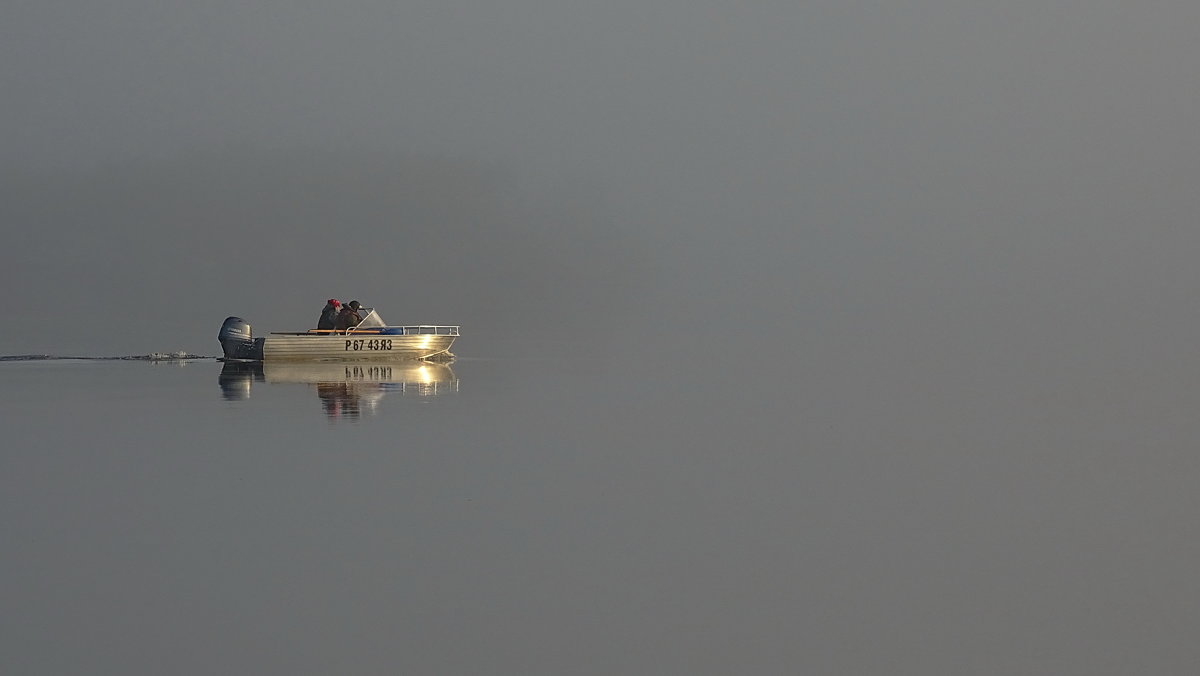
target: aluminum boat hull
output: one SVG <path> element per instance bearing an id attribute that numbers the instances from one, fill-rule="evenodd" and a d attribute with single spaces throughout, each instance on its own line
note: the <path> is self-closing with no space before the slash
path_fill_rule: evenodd
<path id="1" fill-rule="evenodd" d="M 424 360 L 450 357 L 449 352 L 456 336 L 423 334 L 415 335 L 386 335 L 362 333 L 353 333 L 348 335 L 272 334 L 264 338 L 262 345 L 262 361 L 371 361 Z"/>

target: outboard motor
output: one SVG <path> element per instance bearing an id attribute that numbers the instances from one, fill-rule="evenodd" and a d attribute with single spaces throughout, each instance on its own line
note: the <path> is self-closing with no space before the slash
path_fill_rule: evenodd
<path id="1" fill-rule="evenodd" d="M 253 339 L 250 324 L 241 318 L 231 316 L 225 320 L 219 332 L 218 339 L 222 347 L 226 359 L 247 360 L 261 360 L 263 338 Z"/>

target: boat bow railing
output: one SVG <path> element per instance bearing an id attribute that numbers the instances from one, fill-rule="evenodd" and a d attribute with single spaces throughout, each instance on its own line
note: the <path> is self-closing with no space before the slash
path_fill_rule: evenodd
<path id="1" fill-rule="evenodd" d="M 418 325 L 414 326 L 394 327 L 391 328 L 400 328 L 404 330 L 404 335 L 421 335 L 425 334 L 432 335 L 459 336 L 459 326 Z"/>
<path id="2" fill-rule="evenodd" d="M 451 336 L 459 336 L 460 326 L 426 325 L 411 325 L 409 326 L 380 326 L 366 327 L 358 326 L 350 328 L 345 331 L 346 335 L 361 332 L 380 333 L 383 329 L 390 333 L 398 330 L 403 332 L 394 335 L 428 335 Z"/>
<path id="3" fill-rule="evenodd" d="M 458 326 L 426 325 L 414 325 L 410 326 L 373 326 L 365 327 L 359 326 L 346 329 L 310 329 L 306 331 L 294 332 L 271 332 L 272 335 L 314 335 L 337 336 L 360 334 L 361 335 L 425 335 L 448 336 L 456 337 L 460 335 Z"/>

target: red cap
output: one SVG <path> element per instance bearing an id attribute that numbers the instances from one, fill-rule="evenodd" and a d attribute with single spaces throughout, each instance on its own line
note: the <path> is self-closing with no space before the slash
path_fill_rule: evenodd
<path id="1" fill-rule="evenodd" d="M 327 302 L 332 305 L 336 306 L 340 306 L 340 302 L 336 299 L 329 299 Z"/>

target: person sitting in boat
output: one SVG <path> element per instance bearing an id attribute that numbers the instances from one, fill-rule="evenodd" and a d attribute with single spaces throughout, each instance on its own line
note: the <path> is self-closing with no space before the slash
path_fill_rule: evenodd
<path id="1" fill-rule="evenodd" d="M 329 299 L 321 314 L 317 327 L 318 330 L 330 330 L 334 329 L 341 307 L 340 302 L 336 299 Z"/>
<path id="2" fill-rule="evenodd" d="M 337 330 L 344 330 L 358 325 L 363 320 L 357 311 L 361 308 L 360 302 L 354 300 L 344 306 L 338 315 L 334 327 Z"/>

